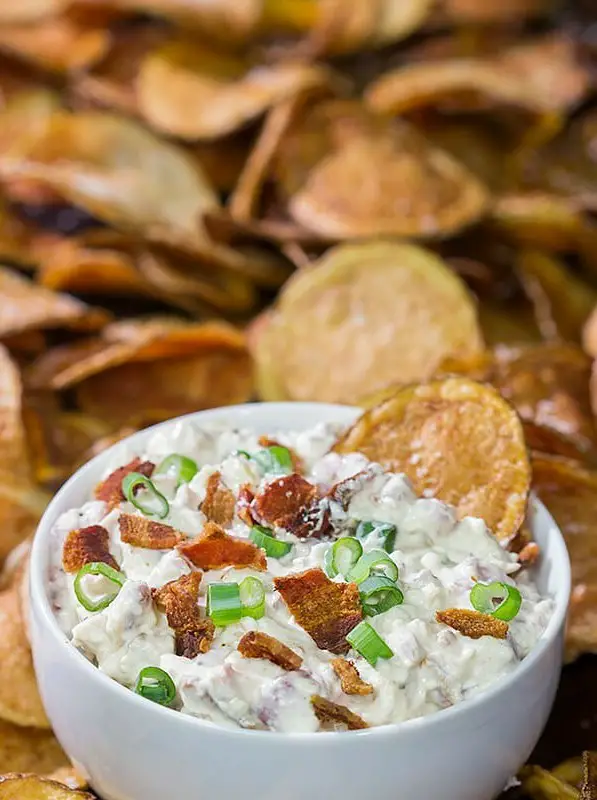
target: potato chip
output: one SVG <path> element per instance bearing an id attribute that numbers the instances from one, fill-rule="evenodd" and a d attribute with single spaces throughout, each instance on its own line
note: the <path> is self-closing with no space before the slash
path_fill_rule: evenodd
<path id="1" fill-rule="evenodd" d="M 88 789 L 88 782 L 71 766 L 57 768 L 50 774 L 44 776 L 51 780 L 64 785 L 71 789 Z"/>
<path id="2" fill-rule="evenodd" d="M 522 306 L 511 301 L 505 303 L 484 301 L 479 304 L 478 311 L 479 322 L 484 341 L 490 346 L 501 344 L 513 344 L 538 343 L 542 338 L 536 324 L 533 312 L 527 305 Z"/>
<path id="3" fill-rule="evenodd" d="M 559 340 L 580 342 L 584 325 L 597 302 L 597 292 L 580 278 L 571 273 L 564 264 L 547 254 L 537 251 L 530 250 L 521 253 L 518 259 L 517 270 L 528 297 L 533 304 L 538 326 L 545 340 Z"/>
<path id="4" fill-rule="evenodd" d="M 593 309 L 583 328 L 582 337 L 582 343 L 585 351 L 594 358 L 597 358 L 597 304 Z"/>
<path id="5" fill-rule="evenodd" d="M 0 198 L 0 261 L 9 262 L 23 266 L 31 265 L 34 259 L 31 250 L 37 232 L 34 226 L 17 216 L 5 201 Z"/>
<path id="6" fill-rule="evenodd" d="M 362 107 L 352 101 L 334 101 L 314 106 L 294 125 L 282 143 L 275 162 L 274 173 L 283 194 L 287 197 L 290 216 L 300 225 L 326 239 L 337 239 L 373 235 L 419 236 L 430 237 L 453 233 L 471 223 L 483 213 L 487 199 L 485 190 L 476 178 L 446 153 L 433 147 L 412 127 L 405 122 L 393 122 L 370 114 Z"/>
<path id="7" fill-rule="evenodd" d="M 274 376 L 267 382 L 279 384 L 281 396 L 289 399 L 349 402 L 397 382 L 411 382 L 429 377 L 446 356 L 471 355 L 483 349 L 474 306 L 463 283 L 432 253 L 412 245 L 380 241 L 338 246 L 309 268 L 296 273 L 283 289 L 275 311 L 257 345 L 257 359 L 261 379 L 271 366 Z"/>
<path id="8" fill-rule="evenodd" d="M 82 302 L 66 295 L 62 295 L 36 285 L 27 279 L 6 268 L 0 267 L 0 292 L 2 299 L 0 306 L 0 337 L 8 336 L 30 330 L 57 328 L 70 328 L 82 330 L 93 330 L 101 327 L 109 320 L 109 314 L 99 309 L 94 309 Z"/>
<path id="9" fill-rule="evenodd" d="M 64 785 L 49 779 L 36 776 L 12 773 L 0 777 L 0 800 L 94 800 L 92 795 L 86 792 L 71 789 Z"/>
<path id="10" fill-rule="evenodd" d="M 595 609 L 597 601 L 597 574 L 594 569 L 597 559 L 595 528 L 597 524 L 597 471 L 587 469 L 574 461 L 554 456 L 534 455 L 532 461 L 534 490 L 553 516 L 565 538 L 571 561 L 573 588 L 567 628 L 567 649 L 570 656 L 578 655 L 583 652 L 595 652 L 597 648 L 597 626 L 595 622 Z"/>
<path id="11" fill-rule="evenodd" d="M 527 765 L 522 768 L 518 776 L 521 782 L 521 788 L 525 795 L 534 800 L 580 800 L 580 796 L 577 789 L 569 785 L 555 776 L 550 772 L 540 767 Z"/>
<path id="12" fill-rule="evenodd" d="M 24 773 L 37 772 L 41 774 L 52 773 L 58 769 L 65 768 L 68 763 L 68 758 L 51 732 L 32 728 L 25 728 L 0 720 L 0 775 L 12 772 L 20 772 Z"/>
<path id="13" fill-rule="evenodd" d="M 572 757 L 562 762 L 555 767 L 551 769 L 551 773 L 560 780 L 574 786 L 579 787 L 582 782 L 583 776 L 583 765 L 581 757 Z"/>
<path id="14" fill-rule="evenodd" d="M 530 470 L 521 423 L 514 409 L 491 387 L 463 378 L 450 378 L 402 389 L 383 403 L 365 412 L 337 443 L 334 449 L 341 453 L 357 451 L 394 472 L 404 472 L 411 480 L 418 496 L 434 496 L 456 507 L 460 517 L 469 515 L 482 518 L 501 542 L 507 543 L 515 536 L 524 519 L 530 482 Z"/>
<path id="15" fill-rule="evenodd" d="M 237 184 L 246 162 L 253 149 L 253 137 L 247 129 L 238 133 L 209 142 L 196 142 L 191 147 L 191 151 L 197 159 L 211 183 L 217 191 L 223 194 L 230 194 Z"/>

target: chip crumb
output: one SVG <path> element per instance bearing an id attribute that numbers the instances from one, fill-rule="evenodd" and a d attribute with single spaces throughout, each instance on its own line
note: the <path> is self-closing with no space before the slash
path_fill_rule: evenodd
<path id="1" fill-rule="evenodd" d="M 113 509 L 126 499 L 122 491 L 122 480 L 129 474 L 133 472 L 138 472 L 148 478 L 150 478 L 156 465 L 149 461 L 143 461 L 138 457 L 136 457 L 127 464 L 114 470 L 106 479 L 97 485 L 94 491 L 95 498 L 106 503 L 110 509 Z"/>
<path id="2" fill-rule="evenodd" d="M 229 527 L 233 521 L 236 503 L 234 493 L 229 489 L 223 485 L 220 472 L 216 471 L 209 477 L 206 487 L 206 496 L 200 506 L 200 510 L 206 516 L 207 520 L 215 523 L 223 527 Z"/>
<path id="3" fill-rule="evenodd" d="M 139 515 L 127 514 L 121 514 L 118 519 L 121 541 L 132 546 L 155 550 L 165 550 L 172 549 L 183 540 L 182 534 L 170 526 Z"/>
<path id="4" fill-rule="evenodd" d="M 339 657 L 331 661 L 332 668 L 341 683 L 342 691 L 347 694 L 352 695 L 359 695 L 364 696 L 373 693 L 373 686 L 362 679 L 355 665 L 351 662 L 343 658 Z"/>
<path id="5" fill-rule="evenodd" d="M 200 536 L 186 543 L 179 545 L 179 552 L 184 556 L 195 566 L 206 571 L 232 566 L 240 568 L 249 567 L 261 571 L 267 570 L 267 560 L 264 552 L 250 541 L 231 536 L 218 525 L 209 521 L 204 527 Z"/>
<path id="6" fill-rule="evenodd" d="M 369 725 L 359 716 L 346 707 L 342 705 L 334 703 L 318 695 L 311 696 L 311 704 L 315 714 L 322 725 L 344 725 L 349 730 L 359 730 L 369 728 Z"/>
<path id="7" fill-rule="evenodd" d="M 445 624 L 469 638 L 478 639 L 487 635 L 499 639 L 506 639 L 509 627 L 507 623 L 490 615 L 472 610 L 456 608 L 452 608 L 436 612 L 436 621 Z"/>
<path id="8" fill-rule="evenodd" d="M 64 542 L 62 562 L 65 572 L 72 574 L 76 573 L 88 563 L 101 562 L 119 571 L 119 566 L 109 550 L 110 537 L 108 532 L 102 525 L 92 525 L 87 527 L 70 531 Z"/>
<path id="9" fill-rule="evenodd" d="M 294 671 L 300 668 L 304 660 L 291 649 L 274 637 L 259 631 L 248 631 L 241 639 L 237 648 L 243 657 L 247 658 L 266 659 L 287 671 Z"/>

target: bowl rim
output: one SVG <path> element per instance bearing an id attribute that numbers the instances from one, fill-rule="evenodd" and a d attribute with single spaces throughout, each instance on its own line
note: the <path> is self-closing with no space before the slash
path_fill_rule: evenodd
<path id="1" fill-rule="evenodd" d="M 296 420 L 293 429 L 300 429 L 299 417 L 325 409 L 327 414 L 337 414 L 348 422 L 351 412 L 355 419 L 363 409 L 354 406 L 311 402 L 258 402 L 198 411 L 161 422 L 137 432 L 107 448 L 78 469 L 59 490 L 50 502 L 38 524 L 32 543 L 29 576 L 29 593 L 32 606 L 59 648 L 105 691 L 113 693 L 120 702 L 132 704 L 131 713 L 137 708 L 159 715 L 155 718 L 190 726 L 189 730 L 202 731 L 236 739 L 240 737 L 265 737 L 268 742 L 292 742 L 294 746 L 323 741 L 340 741 L 355 737 L 374 737 L 405 734 L 434 725 L 448 724 L 452 720 L 477 708 L 509 690 L 525 675 L 531 672 L 547 650 L 553 645 L 565 623 L 571 590 L 571 569 L 567 547 L 558 525 L 541 501 L 532 494 L 530 500 L 534 509 L 544 517 L 544 523 L 551 526 L 550 563 L 558 563 L 558 585 L 553 595 L 554 611 L 547 626 L 534 648 L 513 671 L 501 677 L 480 693 L 451 706 L 420 717 L 355 731 L 280 732 L 245 729 L 230 729 L 158 704 L 148 705 L 146 700 L 99 670 L 74 646 L 60 627 L 51 606 L 47 590 L 45 570 L 45 553 L 51 530 L 60 513 L 57 509 L 73 491 L 81 479 L 97 473 L 98 479 L 114 455 L 126 448 L 132 448 L 147 440 L 159 430 L 182 423 L 209 422 L 228 415 L 245 417 L 249 428 L 251 415 L 265 408 L 276 414 L 287 414 Z"/>

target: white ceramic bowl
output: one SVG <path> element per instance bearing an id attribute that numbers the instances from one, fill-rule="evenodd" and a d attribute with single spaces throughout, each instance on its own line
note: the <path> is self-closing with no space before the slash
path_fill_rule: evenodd
<path id="1" fill-rule="evenodd" d="M 113 449 L 99 455 L 75 474 L 54 498 L 40 524 L 33 547 L 31 573 L 32 635 L 34 658 L 44 704 L 59 740 L 104 800 L 400 800 L 488 800 L 496 796 L 529 755 L 542 730 L 553 702 L 561 668 L 563 631 L 569 594 L 570 570 L 566 546 L 552 518 L 540 503 L 533 501 L 530 526 L 544 553 L 536 576 L 540 589 L 555 599 L 555 612 L 540 642 L 517 670 L 475 698 L 425 718 L 359 732 L 288 734 L 223 729 L 148 702 L 101 673 L 70 645 L 53 617 L 46 591 L 49 532 L 59 514 L 84 502 L 114 456 Z M 350 422 L 358 412 L 354 409 L 322 404 L 252 404 L 192 414 L 187 419 L 199 422 L 227 420 L 266 433 L 282 429 L 306 429 L 321 421 Z M 135 435 L 125 442 L 129 450 L 139 449 L 156 428 Z"/>

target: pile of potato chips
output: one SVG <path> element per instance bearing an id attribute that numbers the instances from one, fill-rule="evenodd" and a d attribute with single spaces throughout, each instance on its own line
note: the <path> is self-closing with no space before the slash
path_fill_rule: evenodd
<path id="1" fill-rule="evenodd" d="M 438 397 L 437 380 L 457 376 L 445 408 L 470 381 L 489 382 L 515 408 L 523 422 L 535 490 L 552 511 L 566 536 L 573 562 L 574 591 L 568 636 L 568 658 L 597 650 L 597 431 L 593 414 L 597 407 L 597 101 L 597 39 L 585 19 L 552 0 L 55 0 L 20 0 L 0 4 L 0 563 L 7 559 L 0 585 L 0 688 L 0 766 L 0 772 L 50 774 L 68 763 L 50 732 L 37 695 L 25 629 L 26 544 L 53 491 L 86 459 L 140 427 L 190 411 L 251 400 L 316 400 L 388 407 L 393 415 L 409 415 L 408 398 Z M 524 509 L 499 491 L 529 476 L 526 457 L 498 443 L 491 474 L 471 463 L 470 486 L 492 483 L 499 539 L 521 548 L 525 537 L 518 532 Z M 521 778 L 529 798 L 592 798 L 575 763 L 560 774 L 530 768 Z M 87 797 L 38 779 L 0 779 L 0 798 Z M 499 397 L 474 390 L 469 424 L 500 418 Z M 62 773 L 62 782 L 82 789 L 75 776 Z M 475 510 L 473 491 L 461 510 Z"/>

